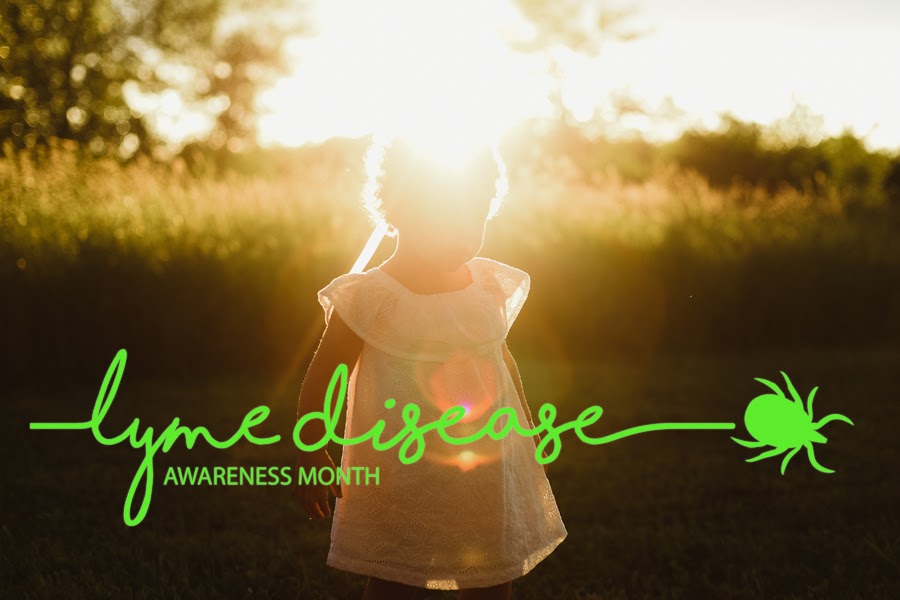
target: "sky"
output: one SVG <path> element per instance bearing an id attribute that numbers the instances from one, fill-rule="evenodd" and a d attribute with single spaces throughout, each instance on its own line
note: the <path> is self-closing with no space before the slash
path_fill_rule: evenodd
<path id="1" fill-rule="evenodd" d="M 767 123 L 786 117 L 798 103 L 822 118 L 822 134 L 835 135 L 847 128 L 864 139 L 869 149 L 900 149 L 900 80 L 891 59 L 900 56 L 900 2 L 885 0 L 825 0 L 757 1 L 638 0 L 600 3 L 612 8 L 634 7 L 638 12 L 627 23 L 645 36 L 632 42 L 605 44 L 597 57 L 581 56 L 557 47 L 551 54 L 562 68 L 565 103 L 578 119 L 604 122 L 607 133 L 625 135 L 635 130 L 651 140 L 672 139 L 686 126 L 717 126 L 719 113 L 728 112 L 743 120 Z M 316 36 L 293 40 L 286 49 L 295 65 L 294 72 L 260 96 L 262 142 L 295 145 L 318 142 L 335 135 L 355 137 L 375 131 L 410 131 L 445 138 L 451 135 L 492 135 L 523 118 L 552 115 L 545 55 L 524 56 L 510 50 L 501 35 L 527 35 L 529 25 L 508 0 L 330 0 L 318 2 L 314 13 Z M 616 116 L 610 109 L 610 95 L 629 94 L 655 116 Z M 460 122 L 445 123 L 447 114 L 459 115 Z"/>

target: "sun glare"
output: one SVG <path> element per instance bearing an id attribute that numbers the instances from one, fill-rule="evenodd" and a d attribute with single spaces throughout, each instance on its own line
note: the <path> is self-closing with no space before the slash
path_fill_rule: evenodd
<path id="1" fill-rule="evenodd" d="M 475 2 L 471 0 L 387 0 L 379 3 L 338 0 L 321 4 L 317 37 L 291 44 L 298 63 L 294 75 L 280 82 L 265 97 L 272 119 L 266 128 L 269 138 L 289 145 L 297 140 L 320 141 L 335 135 L 357 136 L 375 133 L 389 137 L 406 136 L 449 161 L 465 153 L 470 144 L 495 139 L 511 125 L 540 111 L 539 105 L 545 101 L 530 66 L 506 46 L 500 30 L 510 23 L 510 5 L 505 2 Z M 329 95 L 316 95 L 306 88 L 310 80 L 328 87 Z M 309 114 L 329 114 L 328 123 L 311 119 Z"/>
<path id="2" fill-rule="evenodd" d="M 464 128 L 461 122 L 459 127 L 454 127 L 455 123 L 439 123 L 437 127 L 424 125 L 417 128 L 411 128 L 405 133 L 401 133 L 404 140 L 421 153 L 420 159 L 426 160 L 447 171 L 459 170 L 465 166 L 467 160 L 472 156 L 473 152 L 483 144 L 495 142 L 495 133 L 486 128 L 482 130 Z M 404 131 L 398 128 L 394 131 Z"/>
<path id="3" fill-rule="evenodd" d="M 842 22 L 805 22 L 798 28 L 787 6 L 781 22 L 762 9 L 741 11 L 762 20 L 744 23 L 731 18 L 727 7 L 715 14 L 705 9 L 675 9 L 660 1 L 645 4 L 633 28 L 650 33 L 634 42 L 606 44 L 600 57 L 583 56 L 556 45 L 544 56 L 515 53 L 507 38 L 527 39 L 531 25 L 509 0 L 484 1 L 466 0 L 323 0 L 315 3 L 315 36 L 292 39 L 285 51 L 294 58 L 293 72 L 259 97 L 261 143 L 291 145 L 322 142 L 334 136 L 361 137 L 381 130 L 391 136 L 412 133 L 425 138 L 436 152 L 452 153 L 468 139 L 493 137 L 524 119 L 556 116 L 560 100 L 575 118 L 612 137 L 637 132 L 652 140 L 674 139 L 685 127 L 715 127 L 723 110 L 743 119 L 767 122 L 786 116 L 799 101 L 826 117 L 825 128 L 835 134 L 851 123 L 880 145 L 895 145 L 900 131 L 900 112 L 893 110 L 900 89 L 883 79 L 898 38 L 886 24 L 868 23 L 855 28 L 842 27 Z M 619 114 L 616 105 L 621 97 L 633 99 L 643 109 Z M 835 72 L 844 73 L 851 81 L 836 93 Z M 556 64 L 558 82 L 548 71 L 550 56 Z M 811 5 L 803 11 L 828 16 Z"/>

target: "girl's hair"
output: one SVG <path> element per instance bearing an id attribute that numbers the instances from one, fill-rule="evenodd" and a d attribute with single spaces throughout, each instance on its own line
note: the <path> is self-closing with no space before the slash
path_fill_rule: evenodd
<path id="1" fill-rule="evenodd" d="M 489 220 L 497 215 L 508 194 L 507 169 L 495 143 L 480 143 L 454 168 L 447 168 L 417 149 L 415 144 L 405 138 L 398 137 L 388 141 L 374 136 L 365 154 L 365 168 L 366 178 L 362 195 L 363 204 L 370 222 L 376 227 L 388 225 L 386 236 L 395 237 L 397 233 L 390 221 L 390 216 L 403 209 L 405 202 L 416 201 L 417 197 L 427 199 L 432 191 L 454 189 L 476 198 L 490 198 Z"/>

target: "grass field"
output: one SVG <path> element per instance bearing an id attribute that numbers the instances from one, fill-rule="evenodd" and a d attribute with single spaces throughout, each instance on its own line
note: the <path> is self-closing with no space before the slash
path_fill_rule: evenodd
<path id="1" fill-rule="evenodd" d="M 737 445 L 723 431 L 674 431 L 646 433 L 601 446 L 588 446 L 566 433 L 562 454 L 548 472 L 569 536 L 558 549 L 513 586 L 516 598 L 642 599 L 687 598 L 866 598 L 900 598 L 900 537 L 897 433 L 900 351 L 849 348 L 839 351 L 791 351 L 725 356 L 688 356 L 637 363 L 552 361 L 517 354 L 531 406 L 552 401 L 566 421 L 593 403 L 605 409 L 594 436 L 645 423 L 672 421 L 736 421 L 736 437 L 745 437 L 742 414 L 749 400 L 766 390 L 754 377 L 778 380 L 783 369 L 803 396 L 819 385 L 814 408 L 817 419 L 834 411 L 850 416 L 855 426 L 833 421 L 822 428 L 829 442 L 817 445 L 817 460 L 837 473 L 820 474 L 800 452 L 781 476 L 780 458 L 744 463 L 758 452 Z M 330 523 L 308 522 L 284 487 L 165 487 L 161 479 L 167 465 L 290 465 L 290 442 L 267 446 L 238 445 L 216 451 L 201 443 L 188 452 L 180 445 L 155 461 L 157 478 L 149 511 L 142 524 L 130 529 L 121 521 L 124 498 L 141 458 L 137 449 L 100 446 L 87 431 L 28 431 L 29 421 L 87 421 L 106 366 L 94 385 L 4 390 L 8 432 L 2 502 L 0 598 L 360 598 L 366 578 L 325 567 Z M 220 439 L 232 434 L 248 409 L 264 402 L 273 409 L 271 432 L 289 434 L 300 381 L 278 391 L 271 380 L 223 380 L 191 384 L 130 379 L 127 370 L 104 426 L 107 437 L 118 433 L 136 416 L 143 425 L 165 426 L 177 415 L 188 426 L 206 425 Z M 454 598 L 455 594 L 434 592 L 428 598 Z"/>
<path id="2" fill-rule="evenodd" d="M 351 152 L 284 164 L 283 173 L 269 176 L 232 174 L 220 179 L 196 177 L 183 169 L 138 164 L 125 168 L 99 161 L 78 166 L 65 153 L 41 168 L 0 160 L 0 312 L 8 314 L 0 356 L 11 380 L 30 381 L 46 368 L 66 380 L 83 380 L 122 346 L 135 357 L 130 370 L 148 377 L 171 376 L 265 375 L 287 369 L 304 350 L 297 348 L 311 324 L 324 322 L 314 294 L 333 278 L 348 271 L 372 230 L 360 206 L 360 157 Z M 889 206 L 861 208 L 830 186 L 820 193 L 739 185 L 716 190 L 695 172 L 662 167 L 642 183 L 624 181 L 613 169 L 582 182 L 562 158 L 543 168 L 514 169 L 507 203 L 488 225 L 481 255 L 522 268 L 533 276 L 528 301 L 512 335 L 536 355 L 552 344 L 601 357 L 810 345 L 824 347 L 889 343 L 900 338 L 900 211 Z M 384 240 L 370 267 L 389 257 L 394 243 Z"/>

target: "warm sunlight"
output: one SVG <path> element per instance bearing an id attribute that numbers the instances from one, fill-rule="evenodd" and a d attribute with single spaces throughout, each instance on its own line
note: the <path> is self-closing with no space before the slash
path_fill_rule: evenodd
<path id="1" fill-rule="evenodd" d="M 374 3 L 347 0 L 316 3 L 316 36 L 294 40 L 287 50 L 295 62 L 294 72 L 261 96 L 260 141 L 294 146 L 338 136 L 355 137 L 378 131 L 390 134 L 424 132 L 425 125 L 438 128 L 429 135 L 445 146 L 458 137 L 492 136 L 526 117 L 552 117 L 554 84 L 547 69 L 550 56 L 558 63 L 562 101 L 575 118 L 616 137 L 636 132 L 653 141 L 673 139 L 690 126 L 716 127 L 721 113 L 728 112 L 741 119 L 769 123 L 787 117 L 800 102 L 822 117 L 822 133 L 838 134 L 845 126 L 864 136 L 874 148 L 900 145 L 900 113 L 892 109 L 900 100 L 900 88 L 888 77 L 890 56 L 900 50 L 896 29 L 900 11 L 882 5 L 879 19 L 873 6 L 825 6 L 805 1 L 776 9 L 791 18 L 775 19 L 773 3 L 694 3 L 688 7 L 662 0 L 640 1 L 631 25 L 645 36 L 629 42 L 607 41 L 597 57 L 573 53 L 558 45 L 542 56 L 517 54 L 508 47 L 506 37 L 524 39 L 532 27 L 509 1 L 392 0 Z M 640 110 L 618 112 L 616 105 L 636 105 Z"/>
<path id="2" fill-rule="evenodd" d="M 408 0 L 392 0 L 375 4 L 340 1 L 320 5 L 319 24 L 320 36 L 295 42 L 290 51 L 298 60 L 296 76 L 283 80 L 263 100 L 273 113 L 261 119 L 263 134 L 268 140 L 290 145 L 302 140 L 325 139 L 333 135 L 360 135 L 374 131 L 390 136 L 402 134 L 441 142 L 434 150 L 454 151 L 472 142 L 494 138 L 508 126 L 541 110 L 543 100 L 531 69 L 505 45 L 499 30 L 514 17 L 507 2 L 415 2 Z M 320 94 L 310 88 L 309 80 L 315 81 Z"/>
<path id="3" fill-rule="evenodd" d="M 897 439 L 900 351 L 900 123 L 900 0 L 7 0 L 0 6 L 0 287 L 2 395 L 11 426 L 0 495 L 0 566 L 0 598 L 122 597 L 265 598 L 474 598 L 900 598 L 900 540 L 898 460 L 877 441 Z"/>

